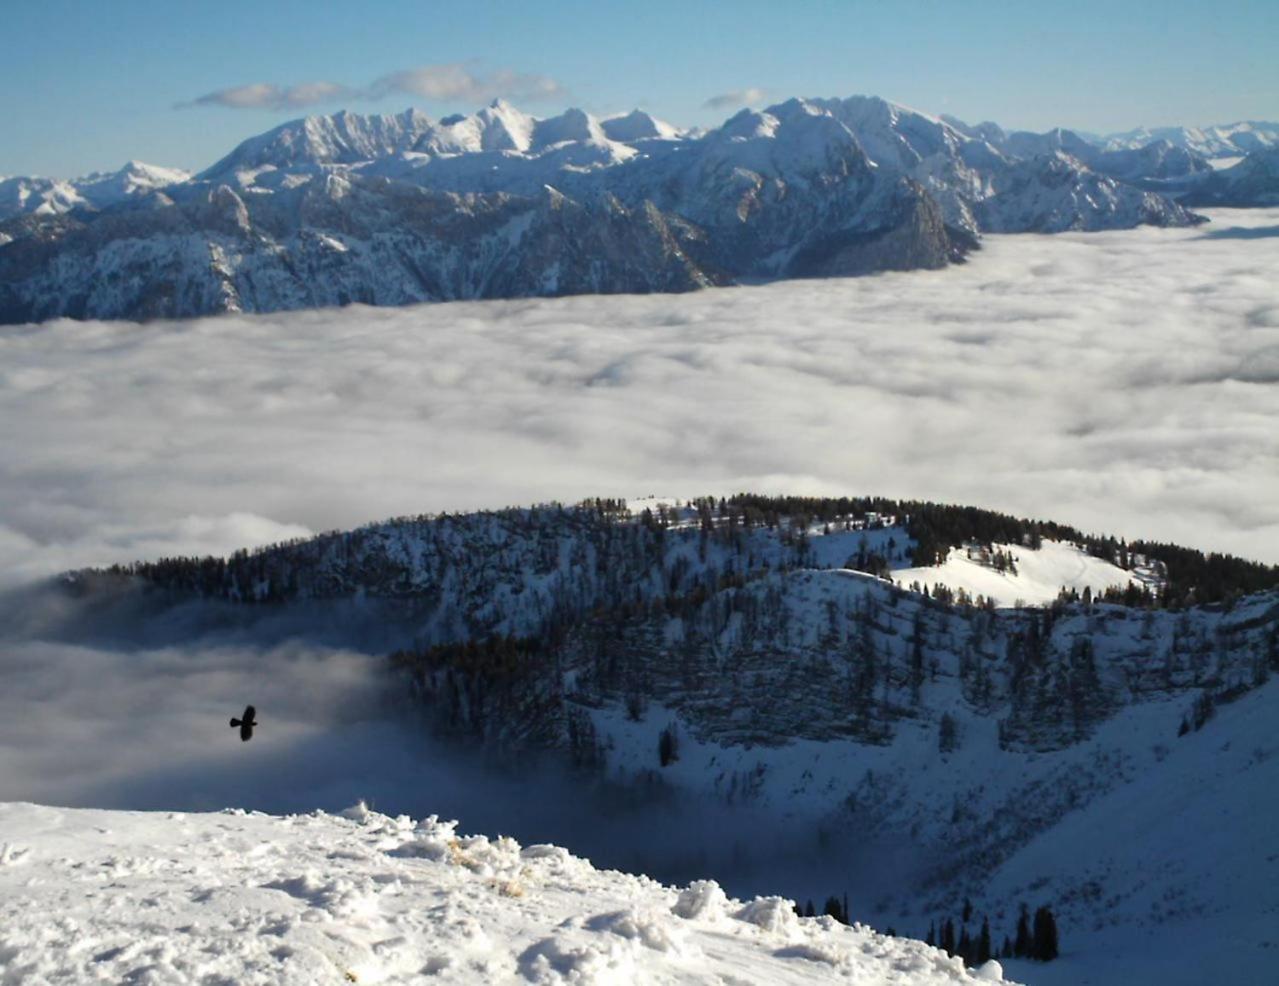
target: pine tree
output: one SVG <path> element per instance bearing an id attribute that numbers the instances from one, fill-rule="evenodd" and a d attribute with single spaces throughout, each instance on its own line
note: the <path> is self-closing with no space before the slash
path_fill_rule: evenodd
<path id="1" fill-rule="evenodd" d="M 948 954 L 952 956 L 956 954 L 956 946 L 955 931 L 953 921 L 947 918 L 942 927 L 940 947 Z"/>
<path id="2" fill-rule="evenodd" d="M 972 904 L 970 899 L 966 897 L 963 903 L 961 915 L 961 920 L 964 925 L 971 921 L 973 912 Z"/>
<path id="3" fill-rule="evenodd" d="M 1023 958 L 1030 957 L 1033 944 L 1030 928 L 1029 912 L 1027 906 L 1023 903 L 1020 908 L 1016 931 L 1016 936 L 1014 946 L 1014 957 Z"/>
<path id="4" fill-rule="evenodd" d="M 925 939 L 925 943 L 930 946 L 936 946 L 936 937 L 935 922 L 930 922 L 930 926 L 927 935 Z"/>
<path id="5" fill-rule="evenodd" d="M 1032 957 L 1040 961 L 1050 961 L 1058 957 L 1058 934 L 1055 921 L 1050 910 L 1046 905 L 1037 909 L 1034 918 L 1034 932 Z"/>
<path id="6" fill-rule="evenodd" d="M 984 915 L 978 941 L 976 955 L 976 963 L 979 965 L 983 964 L 992 958 L 992 948 L 991 937 L 988 919 Z"/>
<path id="7" fill-rule="evenodd" d="M 973 958 L 973 945 L 966 926 L 961 926 L 961 932 L 957 947 L 957 953 L 963 960 L 965 964 L 971 965 Z"/>
<path id="8" fill-rule="evenodd" d="M 1013 945 L 1011 939 L 1006 935 L 1003 942 L 1000 955 L 1001 958 L 1006 959 L 1014 957 Z"/>
<path id="9" fill-rule="evenodd" d="M 659 763 L 664 768 L 678 759 L 678 740 L 673 723 L 660 732 L 659 741 Z"/>

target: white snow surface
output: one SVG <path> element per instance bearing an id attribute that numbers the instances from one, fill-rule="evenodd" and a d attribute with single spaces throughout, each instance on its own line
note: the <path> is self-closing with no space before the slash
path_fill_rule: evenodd
<path id="1" fill-rule="evenodd" d="M 1133 574 L 1105 560 L 1091 556 L 1074 544 L 1045 541 L 1037 551 L 1018 545 L 994 545 L 996 549 L 1012 554 L 1017 571 L 999 572 L 965 548 L 953 548 L 944 563 L 938 566 L 899 569 L 892 572 L 893 582 L 908 588 L 916 581 L 926 588 L 941 584 L 953 590 L 963 589 L 974 597 L 980 595 L 994 601 L 995 606 L 1038 605 L 1052 602 L 1064 588 L 1082 591 L 1089 588 L 1095 595 L 1112 586 L 1122 588 L 1135 579 Z"/>
<path id="2" fill-rule="evenodd" d="M 997 963 L 969 972 L 961 961 L 914 940 L 884 936 L 864 926 L 845 927 L 826 917 L 801 919 L 783 897 L 729 900 L 714 883 L 702 880 L 681 891 L 639 876 L 600 870 L 554 845 L 519 846 L 513 838 L 459 837 L 452 822 L 380 815 L 359 805 L 341 815 L 271 816 L 235 810 L 209 814 L 114 812 L 0 803 L 0 981 L 29 984 L 100 982 L 281 984 L 350 983 L 727 984 L 942 984 L 1003 981 Z"/>

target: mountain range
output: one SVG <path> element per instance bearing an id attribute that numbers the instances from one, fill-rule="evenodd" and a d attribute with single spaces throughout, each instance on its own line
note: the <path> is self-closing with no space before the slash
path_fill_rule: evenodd
<path id="1" fill-rule="evenodd" d="M 1136 149 L 1152 142 L 1162 140 L 1207 158 L 1242 157 L 1255 151 L 1279 147 L 1279 123 L 1260 121 L 1239 121 L 1234 123 L 1200 127 L 1168 127 L 1148 128 L 1142 127 L 1103 136 L 1088 135 L 1087 139 L 1106 150 Z"/>
<path id="2" fill-rule="evenodd" d="M 1218 174 L 1192 139 L 1088 139 L 1065 130 L 1034 134 L 937 118 L 871 96 L 843 99 L 793 99 L 759 111 L 745 109 L 710 131 L 684 131 L 640 111 L 602 120 L 576 109 L 539 120 L 500 100 L 474 114 L 433 119 L 415 110 L 388 116 L 341 113 L 292 121 L 246 141 L 196 176 L 132 162 L 119 172 L 73 181 L 21 177 L 0 181 L 0 322 L 28 322 L 57 317 L 138 319 L 365 303 L 385 306 L 437 300 L 589 293 L 680 291 L 750 279 L 843 275 L 945 267 L 977 246 L 981 234 L 1189 225 L 1202 220 L 1175 198 L 1208 204 L 1263 204 L 1274 199 L 1274 134 L 1263 125 L 1203 130 L 1256 146 L 1250 158 Z"/>

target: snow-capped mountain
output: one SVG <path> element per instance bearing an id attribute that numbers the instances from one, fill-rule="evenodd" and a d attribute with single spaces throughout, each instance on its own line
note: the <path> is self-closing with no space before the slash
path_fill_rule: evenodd
<path id="1" fill-rule="evenodd" d="M 992 123 L 969 127 L 952 119 L 937 118 L 878 98 L 857 96 L 842 100 L 815 101 L 848 127 L 878 166 L 895 169 L 921 183 L 942 206 L 948 223 L 969 232 L 1050 232 L 1123 228 L 1139 225 L 1183 225 L 1193 220 L 1185 210 L 1159 195 L 1134 186 L 1140 180 L 1155 176 L 1162 163 L 1141 158 L 1114 169 L 1088 144 L 1067 130 L 1044 134 L 1005 133 Z"/>
<path id="2" fill-rule="evenodd" d="M 624 143 L 635 143 L 645 140 L 671 140 L 689 136 L 686 132 L 637 108 L 628 113 L 606 118 L 600 124 L 606 135 L 612 140 Z"/>
<path id="3" fill-rule="evenodd" d="M 239 171 L 251 171 L 266 167 L 278 170 L 357 163 L 411 149 L 418 140 L 432 129 L 433 123 L 424 113 L 411 109 L 397 115 L 362 115 L 344 111 L 328 116 L 315 116 L 288 122 L 265 133 L 245 140 L 229 154 L 201 173 L 198 177 L 207 180 L 223 178 Z"/>
<path id="4" fill-rule="evenodd" d="M 163 168 L 137 161 L 130 161 L 117 172 L 95 173 L 78 179 L 66 180 L 35 177 L 0 178 L 0 221 L 25 214 L 55 216 L 77 209 L 101 210 L 189 180 L 190 174 L 181 170 Z"/>
<path id="5" fill-rule="evenodd" d="M 598 122 L 576 112 L 538 122 L 500 103 L 470 119 L 448 121 L 419 135 L 415 146 L 436 149 L 374 159 L 366 167 L 295 162 L 302 157 L 342 156 L 369 133 L 404 135 L 409 125 L 357 127 L 347 117 L 333 118 L 329 127 L 284 128 L 215 167 L 233 173 L 234 185 L 200 179 L 170 192 L 172 206 L 63 217 L 55 224 L 30 215 L 3 228 L 14 240 L 0 252 L 0 320 L 14 322 L 54 317 L 150 317 L 232 310 L 270 310 L 350 303 L 391 304 L 462 298 L 684 290 L 743 277 L 837 274 L 943 266 L 961 250 L 948 234 L 931 199 L 905 177 L 877 172 L 846 130 L 820 114 L 800 113 L 764 124 L 752 135 L 727 126 L 675 153 L 668 146 L 685 142 L 646 138 L 638 143 L 661 146 L 651 155 L 608 140 Z M 501 189 L 475 190 L 477 175 L 487 184 L 496 173 Z M 269 165 L 266 151 L 283 146 L 286 155 Z M 546 185 L 548 165 L 565 191 Z M 584 154 L 597 166 L 564 162 Z M 388 177 L 382 166 L 409 171 Z"/>
<path id="6" fill-rule="evenodd" d="M 404 642 L 391 658 L 440 730 L 500 749 L 532 747 L 557 751 L 580 770 L 774 818 L 813 844 L 835 882 L 853 862 L 848 845 L 881 846 L 914 862 L 887 877 L 862 874 L 855 916 L 923 935 L 932 921 L 957 915 L 966 896 L 1001 935 L 1010 933 L 1020 902 L 1050 903 L 1073 946 L 1061 981 L 1081 982 L 1102 951 L 1125 969 L 1137 964 L 1147 939 L 1182 967 L 1168 982 L 1198 982 L 1210 967 L 1212 943 L 1188 932 L 1205 919 L 1246 932 L 1223 981 L 1244 981 L 1264 958 L 1264 914 L 1279 903 L 1273 884 L 1255 887 L 1256 860 L 1279 851 L 1273 831 L 1250 824 L 1246 838 L 1228 839 L 1212 827 L 1217 808 L 1239 813 L 1273 782 L 1273 672 L 1279 669 L 1279 569 L 1158 544 L 1128 543 L 976 510 L 880 500 L 793 500 L 743 496 L 731 500 L 616 502 L 395 521 L 219 560 L 177 560 L 76 576 L 67 584 L 78 600 L 119 603 L 121 588 L 179 607 L 194 597 L 257 602 L 247 611 L 269 615 L 320 600 L 329 615 Z M 1147 850 L 1134 825 L 1166 848 L 1177 836 L 1173 813 L 1195 818 L 1209 850 Z M 809 876 L 777 890 L 814 897 L 831 891 Z"/>
<path id="7" fill-rule="evenodd" d="M 217 982 L 294 984 L 440 981 L 485 986 L 500 984 L 671 986 L 675 984 L 767 983 L 776 986 L 858 982 L 929 986 L 1005 981 L 997 960 L 973 971 L 935 947 L 822 917 L 799 918 L 791 901 L 778 897 L 732 900 L 711 880 L 672 889 L 641 876 L 601 870 L 556 845 L 521 845 L 509 837 L 459 836 L 449 821 L 382 816 L 359 805 L 339 815 L 271 816 L 234 810 L 205 814 L 113 812 L 0 803 L 0 975 L 13 982 Z"/>
<path id="8" fill-rule="evenodd" d="M 1241 121 L 1233 123 L 1201 127 L 1185 127 L 1137 128 L 1129 131 L 1096 137 L 1095 142 L 1104 149 L 1111 150 L 1137 149 L 1154 141 L 1163 140 L 1207 158 L 1233 157 L 1245 155 L 1257 150 L 1279 146 L 1279 123 L 1259 121 Z"/>
<path id="9" fill-rule="evenodd" d="M 124 172 L 70 183 L 12 178 L 0 188 L 0 269 L 0 322 L 30 321 L 59 316 L 140 318 L 360 303 L 388 305 L 434 300 L 578 293 L 684 290 L 746 278 L 844 275 L 945 266 L 973 246 L 980 232 L 1087 230 L 1193 223 L 1198 217 L 1141 184 L 1192 174 L 1201 164 L 1166 147 L 1106 155 L 1070 135 L 1005 135 L 991 124 L 968 129 L 874 97 L 788 101 L 760 111 L 745 110 L 705 134 L 681 131 L 640 111 L 601 121 L 575 108 L 548 119 L 530 116 L 500 100 L 476 113 L 434 120 L 414 110 L 391 116 L 332 115 L 292 121 L 247 141 L 194 178 L 131 164 Z"/>
<path id="10" fill-rule="evenodd" d="M 1204 206 L 1213 205 L 1243 207 L 1261 207 L 1279 203 L 1279 142 L 1275 146 L 1250 152 L 1243 160 L 1230 167 L 1215 172 L 1192 188 L 1184 198 L 1185 202 Z"/>

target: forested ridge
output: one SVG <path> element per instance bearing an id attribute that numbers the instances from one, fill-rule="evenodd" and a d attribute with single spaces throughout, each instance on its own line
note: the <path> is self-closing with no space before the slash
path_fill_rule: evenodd
<path id="1" fill-rule="evenodd" d="M 1223 602 L 1279 586 L 1279 566 L 1148 540 L 1125 541 L 1114 536 L 1090 534 L 1057 522 L 1025 519 L 981 508 L 877 497 L 822 498 L 741 494 L 726 498 L 702 497 L 675 508 L 662 505 L 632 514 L 623 500 L 593 499 L 571 507 L 560 504 L 466 514 L 419 515 L 233 553 L 229 558 L 177 557 L 112 566 L 108 574 L 136 576 L 167 588 L 246 601 L 279 601 L 300 595 L 343 595 L 351 580 L 373 582 L 362 587 L 371 594 L 414 594 L 422 585 L 406 576 L 412 557 L 388 558 L 382 571 L 369 563 L 364 547 L 389 530 L 423 543 L 435 562 L 468 547 L 476 549 L 470 564 L 487 565 L 494 548 L 516 539 L 528 542 L 535 571 L 549 571 L 560 538 L 602 547 L 602 556 L 635 572 L 660 564 L 667 536 L 719 544 L 742 556 L 738 564 L 725 565 L 720 574 L 742 578 L 760 570 L 813 565 L 804 550 L 815 525 L 833 530 L 898 525 L 904 533 L 902 553 L 916 568 L 939 564 L 951 549 L 967 545 L 1020 545 L 1035 551 L 1044 540 L 1073 542 L 1092 555 L 1129 571 L 1140 561 L 1158 566 L 1163 577 L 1158 591 L 1118 590 L 1110 599 L 1131 606 L 1179 607 Z M 752 556 L 749 534 L 760 531 L 772 532 L 789 551 L 763 559 Z M 860 567 L 877 575 L 889 570 L 884 557 L 863 555 Z M 387 579 L 389 568 L 399 564 L 404 577 Z M 323 563 L 324 573 L 307 571 Z"/>

